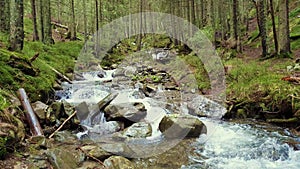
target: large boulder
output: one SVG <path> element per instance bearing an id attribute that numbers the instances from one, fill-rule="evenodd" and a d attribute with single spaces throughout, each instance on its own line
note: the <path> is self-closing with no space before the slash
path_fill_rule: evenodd
<path id="1" fill-rule="evenodd" d="M 100 146 L 94 145 L 86 145 L 82 147 L 81 148 L 81 149 L 88 153 L 90 155 L 100 160 L 103 160 L 111 156 L 111 153 L 109 153 L 101 148 Z"/>
<path id="2" fill-rule="evenodd" d="M 123 157 L 119 156 L 111 156 L 111 157 L 107 159 L 104 161 L 104 165 L 109 169 L 134 169 L 135 167 L 133 163 L 127 159 Z"/>
<path id="3" fill-rule="evenodd" d="M 84 153 L 79 150 L 75 149 L 77 148 L 75 144 L 74 146 L 72 145 L 68 146 L 66 145 L 62 145 L 55 148 L 48 149 L 46 152 L 46 154 L 50 162 L 53 167 L 58 169 L 63 168 L 78 168 L 83 161 L 84 161 L 85 157 Z"/>
<path id="4" fill-rule="evenodd" d="M 135 123 L 131 126 L 125 129 L 123 133 L 123 136 L 131 138 L 145 138 L 151 136 L 152 132 L 152 129 L 150 124 L 145 122 L 138 122 L 140 123 Z"/>
<path id="5" fill-rule="evenodd" d="M 170 114 L 163 117 L 163 118 L 160 123 L 159 126 L 160 131 L 164 134 L 166 138 L 177 138 L 181 139 L 185 137 L 197 137 L 202 134 L 206 134 L 207 130 L 205 124 L 202 122 L 196 117 L 190 115 L 174 114 Z"/>
<path id="6" fill-rule="evenodd" d="M 143 103 L 139 103 L 138 102 L 134 103 L 125 103 L 115 104 L 111 104 L 106 107 L 104 111 L 106 113 L 107 117 L 108 120 L 113 119 L 120 119 L 124 118 L 129 120 L 133 122 L 137 122 L 141 120 L 146 116 L 147 112 Z"/>

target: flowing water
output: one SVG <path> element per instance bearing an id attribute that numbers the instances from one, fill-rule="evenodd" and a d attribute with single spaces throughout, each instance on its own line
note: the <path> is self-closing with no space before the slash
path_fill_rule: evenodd
<path id="1" fill-rule="evenodd" d="M 285 168 L 290 169 L 300 169 L 300 151 L 296 151 L 286 143 L 289 140 L 300 141 L 300 138 L 295 138 L 286 130 L 282 133 L 280 128 L 269 132 L 264 125 L 258 125 L 240 124 L 215 120 L 208 118 L 201 118 L 208 130 L 207 135 L 201 135 L 194 144 L 190 145 L 195 151 L 189 155 L 190 160 L 189 165 L 182 166 L 183 169 L 201 168 L 218 169 L 281 169 Z M 139 90 L 133 89 L 123 89 L 121 90 L 113 89 L 111 82 L 109 87 L 103 83 L 113 80 L 112 73 L 115 71 L 107 71 L 105 76 L 101 78 L 95 76 L 95 73 L 87 73 L 83 75 L 86 80 L 76 82 L 72 85 L 65 85 L 65 97 L 60 98 L 76 105 L 83 101 L 93 104 L 96 103 L 110 93 L 118 91 L 119 95 L 113 102 L 143 102 L 148 112 L 147 118 L 153 129 L 157 128 L 159 122 L 164 114 L 170 113 L 166 109 L 158 107 L 165 101 L 159 100 L 160 101 L 148 97 L 140 98 L 134 94 Z M 161 135 L 157 130 L 153 130 L 152 136 Z M 214 113 L 219 113 L 206 110 L 207 114 Z M 206 100 L 200 99 L 203 103 Z M 161 114 L 156 112 L 165 112 Z M 201 105 L 202 103 L 196 103 Z"/>
<path id="2" fill-rule="evenodd" d="M 193 146 L 197 155 L 191 155 L 190 158 L 191 164 L 182 168 L 188 169 L 197 168 L 224 169 L 241 169 L 245 168 L 252 169 L 300 169 L 300 151 L 296 151 L 285 142 L 291 139 L 299 142 L 299 138 L 294 138 L 286 131 L 286 135 L 279 133 L 280 129 L 277 131 L 268 131 L 265 126 L 255 125 L 255 126 L 244 124 L 238 124 L 220 121 L 216 121 L 209 119 L 202 119 L 208 128 L 208 135 L 202 135 Z"/>

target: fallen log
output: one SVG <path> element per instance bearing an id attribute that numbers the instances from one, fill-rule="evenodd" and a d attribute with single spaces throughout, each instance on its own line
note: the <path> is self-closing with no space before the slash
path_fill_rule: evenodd
<path id="1" fill-rule="evenodd" d="M 67 77 L 52 67 L 50 67 L 52 71 L 53 71 L 59 76 L 65 80 L 69 83 L 72 84 L 72 81 Z"/>
<path id="2" fill-rule="evenodd" d="M 30 63 L 31 63 L 37 59 L 39 55 L 39 53 L 37 53 L 30 59 Z"/>
<path id="3" fill-rule="evenodd" d="M 52 20 L 51 24 L 58 27 L 68 30 L 69 30 L 68 26 L 60 24 L 61 23 L 53 22 Z"/>
<path id="4" fill-rule="evenodd" d="M 33 136 L 44 135 L 42 129 L 38 120 L 30 104 L 29 100 L 25 91 L 23 88 L 20 88 L 18 91 L 18 95 L 24 109 L 26 117 L 28 121 L 30 128 L 31 131 Z"/>

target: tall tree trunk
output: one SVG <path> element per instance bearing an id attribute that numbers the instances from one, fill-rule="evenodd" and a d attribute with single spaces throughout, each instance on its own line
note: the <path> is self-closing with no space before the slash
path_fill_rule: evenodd
<path id="1" fill-rule="evenodd" d="M 70 6 L 71 4 L 71 33 L 70 31 L 71 35 L 70 40 L 73 41 L 71 40 L 75 40 L 77 39 L 76 32 L 76 25 L 75 21 L 76 23 L 75 16 L 74 1 L 74 0 L 69 1 L 71 2 Z"/>
<path id="2" fill-rule="evenodd" d="M 84 19 L 84 42 L 86 43 L 88 39 L 87 26 L 87 20 L 86 5 L 86 0 L 83 0 L 83 13 L 84 17 L 83 15 Z"/>
<path id="3" fill-rule="evenodd" d="M 284 55 L 285 55 L 291 52 L 290 46 L 290 42 L 289 35 L 290 37 L 289 26 L 289 1 L 287 0 L 280 0 L 279 3 L 279 33 L 278 31 L 279 39 L 279 52 Z"/>
<path id="4" fill-rule="evenodd" d="M 265 8 L 265 4 L 264 0 L 259 0 L 259 17 L 261 32 L 260 31 L 261 37 L 261 39 L 262 51 L 263 49 L 262 53 L 262 57 L 266 57 L 267 55 L 267 40 L 266 25 L 266 21 Z"/>
<path id="5" fill-rule="evenodd" d="M 40 38 L 41 36 L 41 40 L 43 43 L 45 38 L 45 34 L 44 21 L 45 23 L 43 15 L 44 9 L 43 4 L 44 4 L 43 0 L 39 0 L 39 14 L 40 28 L 41 35 Z"/>
<path id="6" fill-rule="evenodd" d="M 95 0 L 95 21 L 96 19 L 95 23 L 96 21 L 95 26 L 96 26 L 95 41 L 95 50 L 96 56 L 97 58 L 100 51 L 99 46 L 100 39 L 99 34 L 98 30 L 99 32 L 99 4 L 98 0 Z"/>
<path id="7" fill-rule="evenodd" d="M 37 22 L 36 7 L 36 2 L 35 0 L 31 0 L 31 8 L 32 12 L 31 10 L 33 25 L 33 41 L 38 41 L 39 39 L 38 33 Z"/>
<path id="8" fill-rule="evenodd" d="M 10 7 L 11 11 L 10 18 L 10 45 L 9 49 L 13 51 L 20 51 L 23 49 L 24 37 L 24 26 L 23 22 L 24 8 L 23 0 L 10 0 Z"/>
<path id="9" fill-rule="evenodd" d="M 43 12 L 41 17 L 43 17 L 43 21 L 44 35 L 43 43 L 48 44 L 54 44 L 54 40 L 52 38 L 52 33 L 51 16 L 51 5 L 50 0 L 43 0 L 44 3 L 42 4 L 43 8 Z"/>
<path id="10" fill-rule="evenodd" d="M 9 33 L 10 29 L 10 0 L 1 0 L 0 3 L 0 31 L 1 32 Z"/>
<path id="11" fill-rule="evenodd" d="M 233 29 L 234 33 L 233 31 L 234 38 L 237 44 L 238 38 L 238 0 L 233 0 Z"/>
<path id="12" fill-rule="evenodd" d="M 274 8 L 273 4 L 273 0 L 270 0 L 270 10 L 271 14 L 272 22 L 273 35 L 275 48 L 275 52 L 278 53 L 278 44 L 277 33 L 276 29 L 275 16 Z"/>
<path id="13" fill-rule="evenodd" d="M 142 42 L 142 34 L 143 28 L 142 30 L 143 22 L 143 16 L 142 11 L 143 13 L 143 0 L 140 0 L 139 9 L 140 14 L 139 21 L 139 27 L 138 25 L 139 29 L 139 33 L 137 37 L 137 49 L 138 51 L 141 50 Z"/>

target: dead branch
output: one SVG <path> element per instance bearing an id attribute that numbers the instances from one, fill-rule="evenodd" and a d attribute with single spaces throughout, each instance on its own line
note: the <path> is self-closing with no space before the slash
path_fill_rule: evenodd
<path id="1" fill-rule="evenodd" d="M 67 77 L 52 67 L 50 67 L 51 69 L 52 70 L 59 76 L 68 82 L 68 83 L 72 84 L 72 81 Z"/>
<path id="2" fill-rule="evenodd" d="M 57 133 L 70 119 L 76 115 L 76 111 L 74 111 L 74 113 L 69 116 L 55 131 L 49 136 L 49 139 L 53 137 L 55 133 Z"/>

